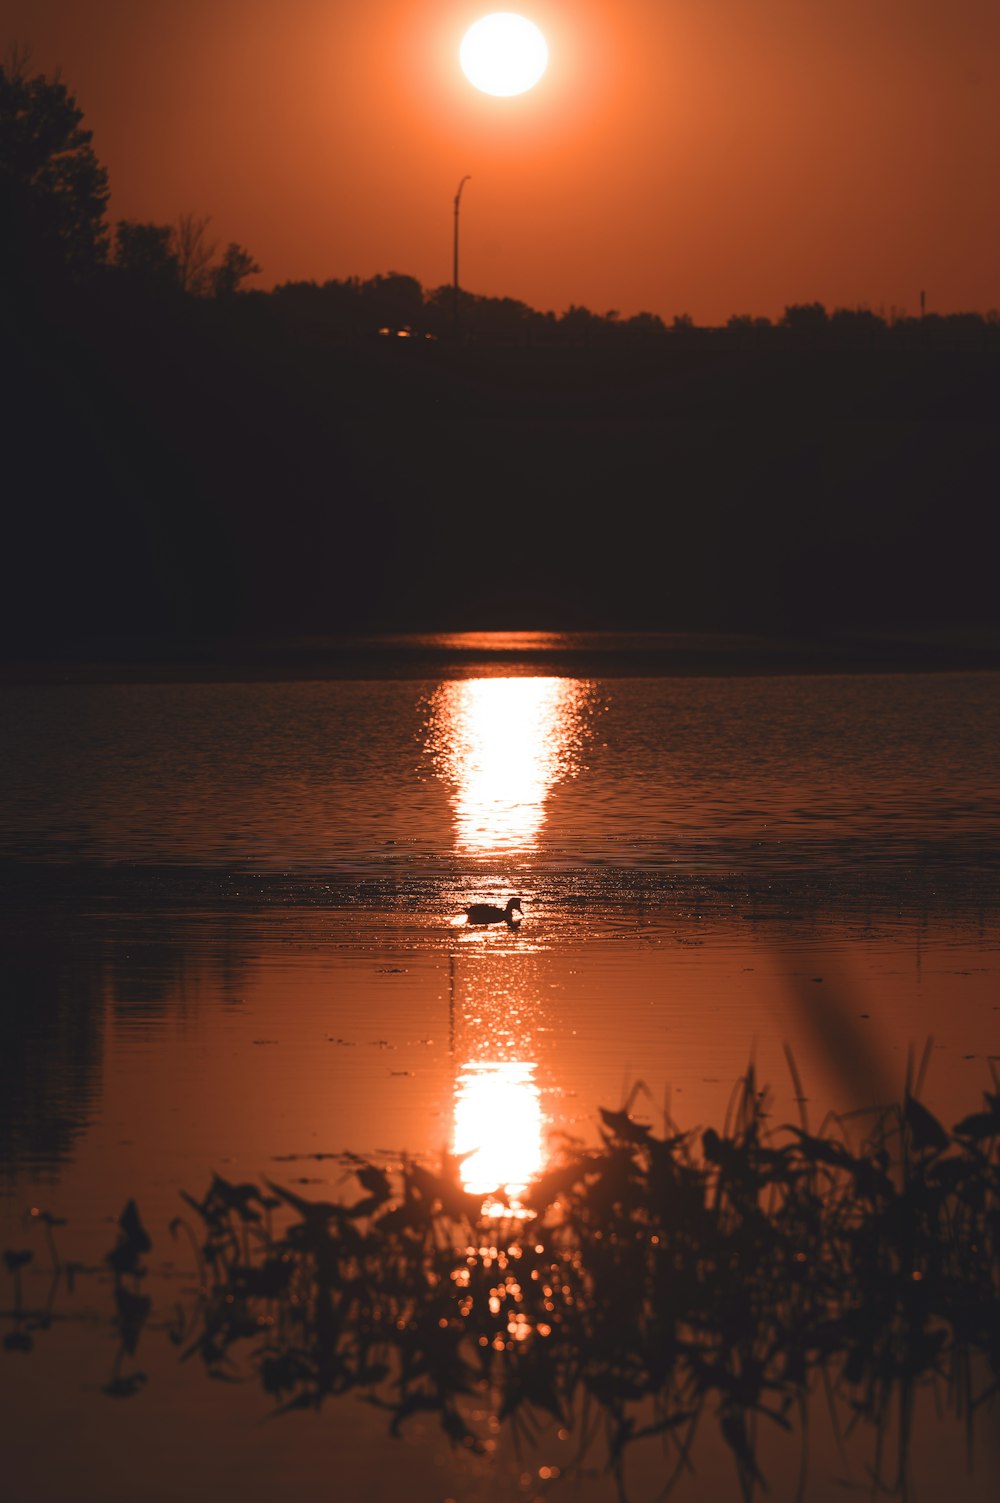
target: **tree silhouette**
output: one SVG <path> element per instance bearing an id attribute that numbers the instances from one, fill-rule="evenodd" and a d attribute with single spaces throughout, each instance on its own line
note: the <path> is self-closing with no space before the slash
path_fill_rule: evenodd
<path id="1" fill-rule="evenodd" d="M 827 313 L 824 305 L 817 301 L 807 304 L 795 304 L 786 306 L 781 322 L 782 326 L 795 334 L 812 337 L 825 331 L 828 325 Z"/>
<path id="2" fill-rule="evenodd" d="M 177 255 L 173 247 L 174 232 L 169 225 L 123 220 L 116 225 L 114 262 L 119 271 L 123 273 L 137 290 L 155 295 L 178 290 L 180 286 L 180 269 Z"/>
<path id="3" fill-rule="evenodd" d="M 229 242 L 221 262 L 211 270 L 209 277 L 211 288 L 217 298 L 231 297 L 241 290 L 241 285 L 248 277 L 258 274 L 261 269 L 247 250 L 235 242 Z"/>
<path id="4" fill-rule="evenodd" d="M 385 275 L 377 275 L 362 283 L 361 292 L 363 305 L 370 315 L 375 328 L 388 327 L 394 331 L 411 329 L 420 324 L 423 311 L 423 295 L 421 284 L 414 277 L 391 271 Z"/>
<path id="5" fill-rule="evenodd" d="M 105 217 L 109 190 L 106 170 L 99 163 L 91 145 L 92 132 L 81 127 L 83 114 L 61 80 L 27 76 L 27 54 L 13 49 L 0 69 L 0 247 L 0 264 L 19 280 L 36 275 L 40 265 L 61 268 L 76 279 L 84 279 L 107 258 L 108 232 Z"/>
<path id="6" fill-rule="evenodd" d="M 208 239 L 209 216 L 200 217 L 189 212 L 180 215 L 171 233 L 171 248 L 177 262 L 177 281 L 182 291 L 196 295 L 206 295 L 212 290 L 213 280 L 212 260 L 216 248 L 215 243 Z"/>
<path id="7" fill-rule="evenodd" d="M 568 344 L 584 346 L 597 342 L 604 331 L 604 322 L 601 317 L 585 307 L 571 304 L 559 319 L 560 330 L 566 337 Z"/>
<path id="8" fill-rule="evenodd" d="M 659 316 L 646 311 L 642 311 L 625 320 L 621 326 L 629 337 L 637 343 L 659 343 L 666 333 L 666 327 Z"/>

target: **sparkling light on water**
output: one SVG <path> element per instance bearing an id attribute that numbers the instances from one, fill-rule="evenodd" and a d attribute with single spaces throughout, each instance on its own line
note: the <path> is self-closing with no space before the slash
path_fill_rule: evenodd
<path id="1" fill-rule="evenodd" d="M 456 848 L 477 853 L 536 846 L 545 817 L 545 802 L 556 782 L 576 772 L 575 752 L 581 736 L 583 714 L 590 695 L 590 685 L 572 679 L 513 677 L 453 681 L 443 684 L 433 697 L 430 747 L 440 769 L 452 784 Z"/>
<path id="2" fill-rule="evenodd" d="M 463 1187 L 472 1194 L 486 1194 L 499 1188 L 515 1199 L 541 1171 L 543 1150 L 541 1102 L 533 1063 L 521 1061 L 486 1062 L 472 1061 L 465 1065 L 457 1081 L 454 1123 L 454 1151 L 457 1156 L 468 1155 L 462 1166 Z"/>

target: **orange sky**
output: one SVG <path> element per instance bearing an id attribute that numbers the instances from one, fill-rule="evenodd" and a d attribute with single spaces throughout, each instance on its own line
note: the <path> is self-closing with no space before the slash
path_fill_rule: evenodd
<path id="1" fill-rule="evenodd" d="M 111 174 L 113 215 L 170 221 L 182 210 L 211 215 L 214 234 L 246 244 L 265 270 L 259 284 L 405 270 L 432 287 L 451 278 L 452 195 L 462 174 L 471 174 L 462 205 L 462 282 L 472 292 L 515 296 L 543 309 L 584 303 L 596 311 L 690 313 L 699 323 L 721 322 L 733 311 L 776 316 L 789 301 L 916 311 L 921 287 L 933 311 L 1000 307 L 1000 196 L 1000 3 L 996 0 L 536 0 L 514 7 L 540 24 L 550 43 L 550 71 L 531 94 L 500 100 L 476 92 L 461 75 L 456 52 L 466 25 L 499 5 L 467 0 L 0 0 L 0 41 L 27 44 L 39 72 L 61 67 L 94 132 L 95 148 Z"/>

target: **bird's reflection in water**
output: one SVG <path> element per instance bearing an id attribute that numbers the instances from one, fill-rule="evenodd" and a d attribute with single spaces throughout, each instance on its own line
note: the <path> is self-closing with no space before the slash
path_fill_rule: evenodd
<path id="1" fill-rule="evenodd" d="M 577 771 L 577 753 L 593 686 L 582 681 L 554 678 L 513 677 L 451 681 L 441 685 L 432 698 L 428 747 L 440 772 L 452 783 L 456 848 L 473 853 L 535 847 L 545 816 L 545 802 L 554 784 Z"/>
<path id="2" fill-rule="evenodd" d="M 533 1062 L 515 1061 L 469 1061 L 457 1076 L 455 1096 L 453 1152 L 462 1159 L 461 1177 L 467 1192 L 487 1196 L 498 1190 L 514 1203 L 542 1168 L 542 1116 L 539 1090 Z"/>

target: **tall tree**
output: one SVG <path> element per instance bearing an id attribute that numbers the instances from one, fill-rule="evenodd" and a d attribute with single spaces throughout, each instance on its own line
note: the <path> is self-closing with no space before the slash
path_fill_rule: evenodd
<path id="1" fill-rule="evenodd" d="M 13 49 L 0 69 L 0 265 L 8 276 L 29 276 L 46 264 L 63 267 L 73 278 L 83 279 L 106 259 L 108 247 L 106 208 L 109 194 L 107 172 L 99 163 L 91 145 L 92 132 L 82 127 L 83 112 L 59 78 L 29 77 L 27 54 Z"/>

